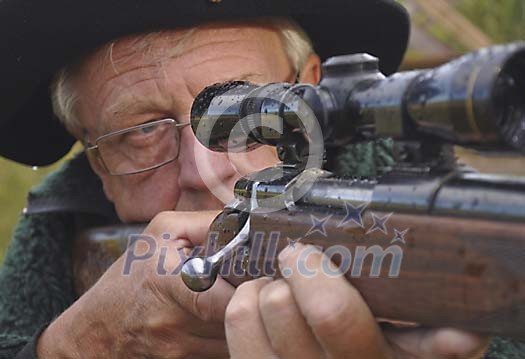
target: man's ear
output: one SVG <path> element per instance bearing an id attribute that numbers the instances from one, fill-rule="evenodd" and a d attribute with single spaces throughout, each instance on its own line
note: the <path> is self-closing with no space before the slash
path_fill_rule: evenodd
<path id="1" fill-rule="evenodd" d="M 311 54 L 308 58 L 300 74 L 299 83 L 307 83 L 316 85 L 320 82 L 321 76 L 321 60 L 317 54 Z"/>

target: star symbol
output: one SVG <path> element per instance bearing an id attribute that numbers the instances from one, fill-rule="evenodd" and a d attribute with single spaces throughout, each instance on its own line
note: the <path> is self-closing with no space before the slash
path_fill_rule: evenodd
<path id="1" fill-rule="evenodd" d="M 409 230 L 410 229 L 407 229 L 403 231 L 402 232 L 396 229 L 394 229 L 395 233 L 395 235 L 392 241 L 391 240 L 391 244 L 398 242 L 401 242 L 406 245 L 405 236 Z"/>
<path id="2" fill-rule="evenodd" d="M 388 234 L 388 229 L 386 228 L 386 224 L 390 218 L 393 214 L 393 213 L 388 214 L 383 217 L 380 217 L 374 213 L 372 213 L 373 224 L 367 232 L 366 234 L 369 234 L 377 230 L 378 230 L 385 234 Z"/>
<path id="3" fill-rule="evenodd" d="M 287 236 L 288 246 L 288 247 L 295 248 L 296 244 L 303 238 L 301 237 L 295 239 L 292 239 L 288 237 Z"/>
<path id="4" fill-rule="evenodd" d="M 318 218 L 313 215 L 310 215 L 312 222 L 312 226 L 309 231 L 305 234 L 305 237 L 310 235 L 316 232 L 318 232 L 322 235 L 326 237 L 327 237 L 327 234 L 325 226 L 328 221 L 332 216 L 333 215 L 329 215 L 321 219 Z"/>
<path id="5" fill-rule="evenodd" d="M 338 227 L 344 227 L 347 223 L 352 222 L 356 224 L 362 228 L 364 228 L 363 220 L 362 217 L 363 213 L 368 205 L 368 203 L 363 203 L 358 206 L 357 207 L 351 204 L 345 202 L 346 215 L 343 219 L 339 224 Z"/>

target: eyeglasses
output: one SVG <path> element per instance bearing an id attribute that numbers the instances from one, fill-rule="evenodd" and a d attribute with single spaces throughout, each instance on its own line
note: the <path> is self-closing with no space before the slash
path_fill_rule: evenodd
<path id="1" fill-rule="evenodd" d="M 94 155 L 110 175 L 117 176 L 135 174 L 158 168 L 176 160 L 179 154 L 180 146 L 180 129 L 190 124 L 190 122 L 178 124 L 174 119 L 167 118 L 109 133 L 97 138 L 94 145 L 89 143 L 86 144 L 86 152 L 90 155 Z"/>

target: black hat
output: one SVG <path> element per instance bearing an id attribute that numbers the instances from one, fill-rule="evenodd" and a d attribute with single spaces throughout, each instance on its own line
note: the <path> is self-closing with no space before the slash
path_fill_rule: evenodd
<path id="1" fill-rule="evenodd" d="M 51 78 L 60 68 L 84 54 L 112 40 L 127 35 L 168 28 L 190 26 L 209 21 L 243 19 L 271 16 L 282 16 L 294 18 L 312 38 L 317 53 L 325 60 L 328 56 L 360 52 L 368 52 L 380 58 L 381 69 L 387 74 L 395 71 L 400 64 L 407 45 L 409 33 L 409 19 L 405 10 L 393 0 L 157 0 L 1 0 L 0 5 L 0 137 L 0 155 L 29 165 L 45 165 L 54 162 L 68 152 L 75 140 L 64 129 L 52 112 L 49 89 Z"/>

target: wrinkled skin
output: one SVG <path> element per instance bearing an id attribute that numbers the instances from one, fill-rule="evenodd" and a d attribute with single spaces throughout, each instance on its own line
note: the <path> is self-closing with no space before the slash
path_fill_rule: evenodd
<path id="1" fill-rule="evenodd" d="M 342 277 L 330 278 L 320 275 L 310 278 L 295 275 L 275 281 L 267 278 L 248 282 L 236 289 L 220 278 L 209 292 L 195 294 L 186 289 L 179 276 L 162 276 L 157 274 L 159 261 L 167 268 L 175 268 L 181 261 L 180 249 L 203 244 L 209 224 L 223 205 L 208 189 L 205 179 L 211 172 L 197 170 L 197 161 L 211 161 L 215 176 L 230 189 L 242 174 L 273 165 L 277 161 L 273 148 L 262 148 L 237 161 L 224 155 L 210 152 L 197 142 L 187 126 L 181 133 L 181 150 L 178 160 L 155 170 L 136 175 L 117 177 L 109 176 L 95 159 L 91 158 L 91 165 L 102 180 L 107 197 L 115 204 L 119 217 L 125 222 L 150 222 L 144 233 L 157 240 L 157 249 L 149 260 L 134 263 L 130 275 L 123 275 L 126 254 L 115 263 L 94 286 L 48 327 L 39 340 L 38 351 L 40 358 L 135 358 L 299 358 L 479 358 L 486 345 L 486 339 L 454 330 L 381 330 L 357 290 Z M 167 57 L 163 49 L 179 42 L 183 31 L 150 35 L 148 49 L 136 50 L 142 37 L 131 37 L 117 41 L 113 46 L 96 51 L 83 62 L 74 81 L 78 94 L 77 112 L 83 128 L 73 131 L 78 138 L 92 141 L 106 133 L 161 118 L 170 117 L 182 123 L 187 121 L 193 99 L 205 86 L 222 81 L 244 79 L 259 83 L 294 80 L 295 74 L 283 49 L 278 35 L 272 29 L 238 24 L 202 27 L 184 45 L 183 51 L 175 57 Z M 320 76 L 319 58 L 313 54 L 301 72 L 301 82 L 318 83 Z M 304 246 L 298 245 L 280 254 L 280 265 L 293 266 Z M 316 251 L 309 256 L 309 268 L 320 268 L 324 256 Z M 142 245 L 129 250 L 149 250 Z M 170 233 L 170 240 L 161 239 L 164 233 Z"/>

